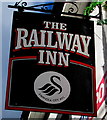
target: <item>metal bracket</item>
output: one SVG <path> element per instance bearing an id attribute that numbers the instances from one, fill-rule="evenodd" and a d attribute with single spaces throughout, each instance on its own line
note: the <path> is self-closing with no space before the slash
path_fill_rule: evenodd
<path id="1" fill-rule="evenodd" d="M 25 10 L 37 11 L 44 12 L 50 12 L 52 11 L 47 9 L 49 8 L 45 6 L 53 5 L 54 3 L 41 4 L 32 6 L 25 7 L 27 6 L 27 2 L 22 2 L 22 0 L 20 1 L 15 3 L 15 5 L 8 5 L 9 8 L 14 8 L 18 9 L 19 12 L 23 12 Z M 37 7 L 41 7 L 42 8 L 37 8 Z M 35 7 L 36 7 L 36 8 L 35 9 Z"/>
<path id="2" fill-rule="evenodd" d="M 57 16 L 58 15 L 56 11 L 56 14 L 55 12 L 53 13 L 53 11 L 48 9 L 48 7 L 46 6 L 53 5 L 54 5 L 53 1 L 52 3 L 42 4 L 40 4 L 32 6 L 25 7 L 27 6 L 27 2 L 22 2 L 22 0 L 20 0 L 20 1 L 15 3 L 15 5 L 8 5 L 9 8 L 13 8 L 18 9 L 19 12 L 23 12 L 25 10 L 37 11 L 51 13 L 55 15 Z M 87 14 L 77 14 L 77 12 L 74 13 L 70 12 L 74 9 L 72 7 L 68 13 L 64 12 L 61 12 L 61 14 L 71 15 L 75 16 L 79 16 L 87 19 L 94 18 L 102 20 L 101 19 L 101 14 L 102 16 L 101 9 L 101 5 L 98 5 L 99 9 L 99 13 L 95 16 L 90 16 Z M 71 3 L 74 5 L 76 4 L 73 2 L 68 2 Z M 78 11 L 78 7 L 76 5 L 76 7 Z M 38 7 L 40 8 L 37 8 Z"/>

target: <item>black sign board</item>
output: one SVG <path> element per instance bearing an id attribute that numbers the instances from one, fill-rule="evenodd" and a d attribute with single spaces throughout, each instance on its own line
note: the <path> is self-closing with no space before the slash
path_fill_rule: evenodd
<path id="1" fill-rule="evenodd" d="M 67 17 L 63 17 L 46 14 L 21 12 L 23 13 L 14 12 L 13 21 L 12 33 L 10 54 L 7 89 L 6 98 L 6 109 L 19 110 L 37 111 L 46 112 L 53 112 L 58 113 L 73 114 L 94 116 L 96 115 L 95 84 L 95 61 L 94 38 L 94 26 L 92 21 L 89 21 L 75 18 Z"/>

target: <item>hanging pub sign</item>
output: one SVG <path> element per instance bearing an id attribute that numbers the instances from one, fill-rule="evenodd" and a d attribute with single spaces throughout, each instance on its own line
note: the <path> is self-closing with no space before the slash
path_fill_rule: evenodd
<path id="1" fill-rule="evenodd" d="M 39 111 L 44 112 L 50 112 L 81 115 L 94 116 L 96 115 L 96 101 L 95 88 L 96 90 L 95 83 L 95 60 L 94 37 L 94 31 L 93 26 L 94 28 L 93 22 L 83 19 L 79 19 L 75 18 L 67 17 L 56 16 L 48 14 L 32 13 L 24 12 L 20 13 L 18 12 L 14 12 L 13 20 L 12 33 L 9 64 L 8 77 L 7 89 L 6 98 L 6 109 L 17 110 Z"/>

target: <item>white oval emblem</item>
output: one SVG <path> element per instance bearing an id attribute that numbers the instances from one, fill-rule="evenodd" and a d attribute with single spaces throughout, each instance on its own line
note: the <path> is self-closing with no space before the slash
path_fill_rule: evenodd
<path id="1" fill-rule="evenodd" d="M 39 75 L 36 79 L 34 83 L 34 90 L 36 94 L 38 97 L 39 98 L 43 101 L 50 104 L 56 104 L 61 103 L 67 99 L 69 97 L 70 93 L 70 85 L 67 79 L 61 74 L 57 72 L 51 71 L 47 71 L 49 72 L 45 72 Z"/>

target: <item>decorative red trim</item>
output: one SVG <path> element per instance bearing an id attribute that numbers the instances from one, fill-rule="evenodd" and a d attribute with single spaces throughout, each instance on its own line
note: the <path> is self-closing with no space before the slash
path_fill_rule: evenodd
<path id="1" fill-rule="evenodd" d="M 78 115 L 87 116 L 93 116 L 93 117 L 97 115 L 94 113 L 89 113 L 75 112 L 62 111 L 56 110 L 43 109 L 39 108 L 38 109 L 36 108 L 27 108 L 23 107 L 25 108 L 21 107 L 16 107 L 8 106 L 7 109 L 9 110 L 13 110 L 26 111 L 30 111 L 43 112 L 57 113 L 66 114 Z"/>
<path id="2" fill-rule="evenodd" d="M 88 64 L 85 64 L 85 63 L 73 60 L 70 60 L 70 62 L 78 64 L 89 67 L 90 68 L 95 69 L 95 67 Z"/>
<path id="3" fill-rule="evenodd" d="M 12 60 L 10 58 L 8 68 L 8 77 L 7 84 L 6 97 L 5 107 L 7 110 L 8 107 L 9 95 L 10 84 L 10 80 L 11 70 L 11 66 Z"/>

